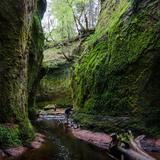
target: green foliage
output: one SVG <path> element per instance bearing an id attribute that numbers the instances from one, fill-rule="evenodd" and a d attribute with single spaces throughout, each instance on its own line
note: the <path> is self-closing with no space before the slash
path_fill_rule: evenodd
<path id="1" fill-rule="evenodd" d="M 132 134 L 126 132 L 124 133 L 118 134 L 118 139 L 120 142 L 124 142 L 129 143 L 131 138 L 134 138 Z"/>
<path id="2" fill-rule="evenodd" d="M 55 39 L 59 41 L 60 40 L 69 39 L 75 35 L 75 26 L 73 14 L 72 10 L 69 5 L 68 6 L 67 0 L 54 0 L 52 6 L 53 6 L 52 9 L 53 14 L 56 19 L 56 27 L 53 31 L 52 34 L 54 38 Z"/>
<path id="3" fill-rule="evenodd" d="M 16 146 L 21 145 L 22 142 L 20 140 L 20 133 L 18 127 L 8 127 L 1 125 L 0 126 L 0 146 L 3 147 Z"/>
<path id="4" fill-rule="evenodd" d="M 54 18 L 54 24 L 51 24 L 53 28 L 51 32 L 48 36 L 52 35 L 51 38 L 57 41 L 61 41 L 65 39 L 71 39 L 71 38 L 76 36 L 80 31 L 81 30 L 85 30 L 86 26 L 85 28 L 86 23 L 84 19 L 84 14 L 86 15 L 88 14 L 87 11 L 90 12 L 92 11 L 88 11 L 89 7 L 89 3 L 93 3 L 93 1 L 87 0 L 53 0 L 52 3 L 52 14 Z M 97 15 L 93 15 L 95 16 L 94 19 L 96 19 Z M 89 17 L 87 20 L 89 21 Z M 94 14 L 93 12 L 92 15 Z M 94 23 L 93 21 L 92 23 Z"/>
<path id="5" fill-rule="evenodd" d="M 23 144 L 27 144 L 32 141 L 35 136 L 32 125 L 31 124 L 29 121 L 30 120 L 22 120 L 19 125 L 10 124 L 6 124 L 4 125 L 0 124 L 0 147 L 13 147 L 18 146 Z"/>

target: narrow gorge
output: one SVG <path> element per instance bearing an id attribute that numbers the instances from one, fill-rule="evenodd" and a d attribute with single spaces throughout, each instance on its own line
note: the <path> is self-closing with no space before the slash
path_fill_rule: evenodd
<path id="1" fill-rule="evenodd" d="M 102 160 L 129 159 L 151 160 L 160 159 L 160 120 L 159 116 L 160 112 L 160 74 L 159 70 L 160 60 L 160 0 L 1 0 L 0 3 L 0 160 L 88 160 Z"/>

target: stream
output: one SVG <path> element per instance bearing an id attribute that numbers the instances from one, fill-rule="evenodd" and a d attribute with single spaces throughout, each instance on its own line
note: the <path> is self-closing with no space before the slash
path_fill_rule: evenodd
<path id="1" fill-rule="evenodd" d="M 40 149 L 31 150 L 25 153 L 19 157 L 14 159 L 15 160 L 110 160 L 108 157 L 106 152 L 92 145 L 78 139 L 73 136 L 69 130 L 65 127 L 63 123 L 59 122 L 65 118 L 62 116 L 47 116 L 42 119 L 42 120 L 35 122 L 35 127 L 37 131 L 45 135 L 46 136 L 46 140 L 44 144 L 42 145 Z"/>

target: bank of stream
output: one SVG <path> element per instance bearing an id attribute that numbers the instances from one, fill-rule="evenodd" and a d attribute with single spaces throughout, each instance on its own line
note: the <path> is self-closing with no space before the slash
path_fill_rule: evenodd
<path id="1" fill-rule="evenodd" d="M 70 119 L 69 122 L 69 126 L 66 125 L 64 113 L 64 109 L 56 109 L 56 111 L 55 112 L 52 108 L 51 110 L 43 111 L 39 112 L 39 118 L 34 122 L 34 126 L 37 133 L 42 133 L 38 135 L 45 135 L 45 140 L 42 144 L 41 142 L 41 147 L 37 149 L 30 149 L 18 157 L 10 157 L 2 160 L 110 160 L 115 159 L 114 157 L 107 152 L 108 148 L 108 144 L 110 144 L 111 139 L 110 135 L 105 134 L 100 132 L 94 132 L 87 130 L 82 129 L 77 127 L 79 126 Z M 149 152 L 149 149 L 147 149 L 149 154 L 156 158 L 158 160 L 160 159 L 160 155 L 159 152 Z M 151 146 L 152 142 L 151 143 L 150 139 L 148 144 L 146 139 L 145 143 L 144 148 L 148 147 L 149 148 L 154 149 L 154 146 Z M 38 140 L 35 144 L 37 147 L 37 144 Z"/>

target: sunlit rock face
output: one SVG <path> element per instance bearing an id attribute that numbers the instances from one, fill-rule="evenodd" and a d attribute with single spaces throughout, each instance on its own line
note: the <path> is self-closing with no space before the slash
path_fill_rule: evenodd
<path id="1" fill-rule="evenodd" d="M 149 126 L 153 129 L 152 132 L 159 133 L 158 127 L 160 127 L 158 121 L 159 121 L 160 105 L 160 64 L 159 66 L 160 58 L 160 33 L 159 35 L 160 22 L 159 18 L 160 12 L 160 0 L 143 0 L 139 1 L 123 0 L 114 1 L 110 0 L 104 0 L 96 29 L 95 34 L 90 37 L 86 43 L 85 47 L 85 51 L 83 51 L 83 55 L 78 62 L 75 71 L 73 82 L 73 90 L 74 106 L 81 109 L 82 111 L 94 113 L 103 113 L 109 115 L 120 116 L 130 116 L 144 123 L 145 127 Z M 133 127 L 137 127 L 135 123 Z"/>
<path id="2" fill-rule="evenodd" d="M 34 134 L 32 127 L 28 119 L 28 99 L 30 91 L 33 89 L 33 81 L 37 78 L 41 63 L 42 59 L 43 35 L 41 27 L 40 18 L 37 5 L 37 1 L 31 0 L 15 0 L 17 1 L 9 0 L 1 0 L 0 3 L 0 66 L 0 123 L 4 124 L 8 123 L 16 130 L 14 135 L 20 135 L 15 137 L 21 141 L 27 141 L 33 138 Z"/>

